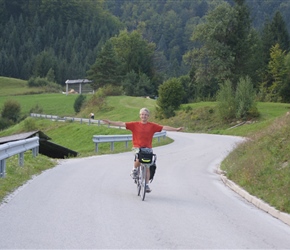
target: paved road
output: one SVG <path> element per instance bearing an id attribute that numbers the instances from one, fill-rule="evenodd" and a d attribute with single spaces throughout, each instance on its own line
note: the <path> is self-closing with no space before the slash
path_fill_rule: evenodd
<path id="1" fill-rule="evenodd" d="M 8 202 L 0 207 L 0 249 L 18 248 L 41 249 L 151 249 L 155 248 L 166 249 L 281 249 L 290 249 L 290 227 L 247 202 L 223 184 L 215 170 L 218 164 L 241 139 L 236 137 L 212 135 L 178 133 L 172 132 L 168 134 L 176 141 L 172 144 L 156 148 L 154 152 L 158 154 L 158 169 L 151 187 L 153 191 L 142 201 L 136 194 L 136 188 L 129 176 L 133 157 L 131 153 L 97 156 L 81 159 L 66 160 L 56 167 L 43 173 L 14 193 Z"/>

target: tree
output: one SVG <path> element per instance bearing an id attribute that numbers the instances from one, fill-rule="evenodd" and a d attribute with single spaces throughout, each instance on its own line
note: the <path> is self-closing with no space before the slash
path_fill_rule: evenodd
<path id="1" fill-rule="evenodd" d="M 35 57 L 34 62 L 33 70 L 33 74 L 36 78 L 37 76 L 41 77 L 46 77 L 51 68 L 52 69 L 54 70 L 56 67 L 57 58 L 54 53 L 52 49 L 49 50 L 45 50 L 40 53 Z"/>
<path id="2" fill-rule="evenodd" d="M 282 102 L 285 102 L 290 103 L 290 53 L 289 51 L 285 57 L 285 59 L 286 75 L 285 80 L 280 92 L 281 94 Z"/>
<path id="3" fill-rule="evenodd" d="M 182 102 L 185 93 L 184 92 L 182 84 L 178 78 L 171 78 L 163 83 L 163 84 L 159 86 L 158 93 L 157 106 L 158 104 L 157 111 L 161 117 L 169 118 L 175 115 L 175 110 L 177 110 L 180 106 Z"/>
<path id="4" fill-rule="evenodd" d="M 284 84 L 284 83 L 286 76 L 287 70 L 286 72 L 285 57 L 285 51 L 282 51 L 279 45 L 280 44 L 277 44 L 271 48 L 270 53 L 270 60 L 268 66 L 268 72 L 273 80 L 270 82 L 264 83 L 264 88 L 266 85 L 266 90 L 268 98 L 266 99 L 273 101 L 280 101 L 281 97 L 280 98 L 281 90 L 281 89 Z"/>
<path id="5" fill-rule="evenodd" d="M 124 70 L 125 74 L 133 70 L 136 74 L 142 73 L 146 74 L 151 80 L 154 76 L 153 63 L 153 59 L 155 44 L 150 43 L 143 39 L 139 31 L 134 31 L 130 33 L 125 30 L 120 32 L 120 34 L 116 37 L 111 38 L 114 47 L 117 54 L 117 56 L 124 66 Z"/>
<path id="6" fill-rule="evenodd" d="M 219 5 L 205 17 L 205 22 L 197 25 L 192 37 L 192 41 L 201 45 L 186 54 L 185 58 L 195 69 L 195 75 L 196 81 L 200 86 L 212 85 L 216 85 L 228 79 L 233 83 L 235 88 L 237 84 L 237 80 L 242 76 L 248 74 L 248 69 L 247 64 L 249 61 L 249 54 L 251 46 L 250 33 L 250 22 L 249 11 L 243 0 L 235 1 L 237 6 L 231 7 L 227 2 Z"/>
<path id="7" fill-rule="evenodd" d="M 289 35 L 286 24 L 280 12 L 278 11 L 277 11 L 274 16 L 271 25 L 272 37 L 273 41 L 272 46 L 278 43 L 281 49 L 284 51 L 288 52 L 290 48 L 290 44 Z"/>
<path id="8" fill-rule="evenodd" d="M 249 70 L 247 66 L 251 58 L 251 48 L 254 44 L 251 38 L 251 24 L 250 11 L 248 6 L 246 5 L 245 0 L 235 0 L 235 4 L 234 9 L 236 12 L 236 23 L 233 28 L 234 28 L 231 34 L 232 36 L 230 40 L 229 45 L 232 49 L 234 58 L 233 71 L 232 69 L 233 75 L 233 83 L 237 83 L 240 78 L 243 77 L 249 73 Z"/>
<path id="9" fill-rule="evenodd" d="M 125 94 L 131 96 L 154 96 L 153 87 L 153 86 L 149 78 L 146 74 L 140 73 L 142 74 L 138 74 L 133 71 L 132 71 L 128 73 L 127 73 L 122 82 L 122 84 Z"/>
<path id="10" fill-rule="evenodd" d="M 51 68 L 50 68 L 46 76 L 47 80 L 51 82 L 55 82 L 55 74 L 53 69 Z"/>
<path id="11" fill-rule="evenodd" d="M 114 85 L 116 86 L 121 85 L 121 80 L 122 76 L 121 67 L 122 66 L 121 62 L 117 56 L 112 43 L 111 40 L 108 40 L 103 47 L 100 53 L 95 62 L 87 73 L 88 79 L 94 80 L 93 81 L 92 86 L 94 90 L 109 84 Z"/>
<path id="12" fill-rule="evenodd" d="M 270 59 L 270 52 L 271 48 L 277 44 L 279 44 L 280 48 L 285 51 L 289 51 L 289 33 L 288 33 L 286 24 L 280 12 L 278 11 L 277 11 L 271 22 L 267 19 L 263 28 L 262 37 L 263 55 L 264 65 L 265 69 L 266 69 Z"/>

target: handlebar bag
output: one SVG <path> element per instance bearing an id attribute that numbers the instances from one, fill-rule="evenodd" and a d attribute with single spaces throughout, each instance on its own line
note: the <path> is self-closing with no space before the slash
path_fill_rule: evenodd
<path id="1" fill-rule="evenodd" d="M 151 163 L 152 161 L 153 156 L 153 152 L 151 148 L 140 148 L 139 151 L 138 156 L 139 162 L 144 163 Z"/>

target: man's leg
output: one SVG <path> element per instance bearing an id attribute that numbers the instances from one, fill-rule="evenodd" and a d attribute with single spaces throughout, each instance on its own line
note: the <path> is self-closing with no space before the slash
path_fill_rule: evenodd
<path id="1" fill-rule="evenodd" d="M 137 178 L 137 169 L 140 165 L 140 163 L 138 159 L 135 159 L 133 168 L 131 174 L 132 178 L 135 179 Z"/>
<path id="2" fill-rule="evenodd" d="M 146 187 L 146 192 L 148 193 L 152 191 L 149 186 L 150 172 L 150 168 L 147 168 L 146 166 L 146 173 L 147 171 L 146 176 L 146 184 L 147 182 L 145 189 Z"/>

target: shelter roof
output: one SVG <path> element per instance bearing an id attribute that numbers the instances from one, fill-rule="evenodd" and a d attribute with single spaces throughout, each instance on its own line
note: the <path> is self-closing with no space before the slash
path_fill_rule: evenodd
<path id="1" fill-rule="evenodd" d="M 69 84 L 78 84 L 85 83 L 83 84 L 87 83 L 91 83 L 93 81 L 86 79 L 77 79 L 73 80 L 66 80 L 66 82 L 64 83 Z"/>

